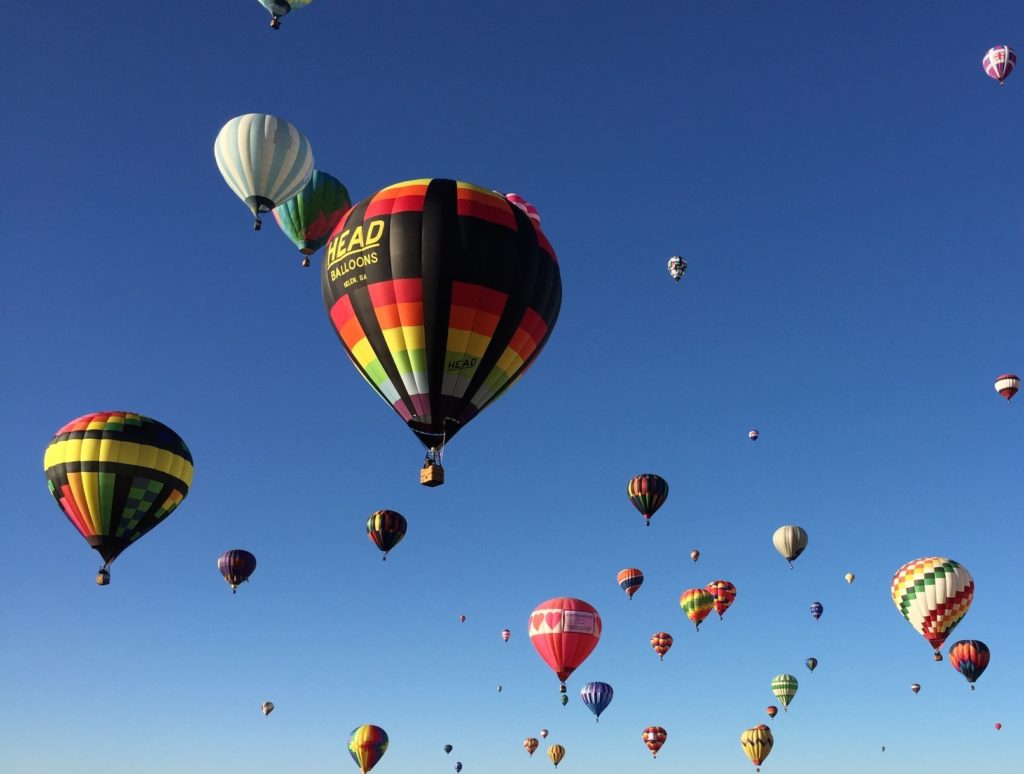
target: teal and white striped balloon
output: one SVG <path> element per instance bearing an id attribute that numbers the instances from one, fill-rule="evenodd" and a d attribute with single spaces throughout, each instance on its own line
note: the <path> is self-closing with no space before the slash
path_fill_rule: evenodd
<path id="1" fill-rule="evenodd" d="M 260 213 L 269 211 L 293 197 L 302 190 L 312 175 L 314 160 L 310 142 L 289 122 L 266 114 L 254 113 L 232 118 L 218 133 L 214 148 L 216 163 L 227 184 L 246 204 L 256 217 L 254 228 L 258 231 L 261 225 Z"/>

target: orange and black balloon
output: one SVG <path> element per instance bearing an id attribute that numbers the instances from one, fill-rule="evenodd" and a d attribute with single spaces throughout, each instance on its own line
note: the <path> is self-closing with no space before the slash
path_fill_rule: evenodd
<path id="1" fill-rule="evenodd" d="M 645 525 L 649 526 L 651 518 L 664 503 L 667 498 L 669 489 L 667 481 L 656 474 L 650 473 L 643 473 L 632 478 L 627 485 L 627 495 L 630 501 L 634 506 L 645 518 Z"/>
<path id="2" fill-rule="evenodd" d="M 388 552 L 394 548 L 404 537 L 407 531 L 407 521 L 399 512 L 388 510 L 379 510 L 370 515 L 366 525 L 367 535 L 384 555 L 382 559 L 386 560 Z"/>

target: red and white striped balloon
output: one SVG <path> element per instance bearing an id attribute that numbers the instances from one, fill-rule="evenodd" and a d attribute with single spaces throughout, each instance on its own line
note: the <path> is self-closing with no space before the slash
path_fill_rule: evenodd
<path id="1" fill-rule="evenodd" d="M 1003 84 L 1014 68 L 1016 61 L 1016 54 L 1008 45 L 999 45 L 990 49 L 983 58 L 983 68 L 988 76 Z"/>
<path id="2" fill-rule="evenodd" d="M 1021 385 L 1020 378 L 1014 374 L 1004 374 L 997 377 L 994 384 L 995 390 L 1009 402 L 1018 391 Z"/>

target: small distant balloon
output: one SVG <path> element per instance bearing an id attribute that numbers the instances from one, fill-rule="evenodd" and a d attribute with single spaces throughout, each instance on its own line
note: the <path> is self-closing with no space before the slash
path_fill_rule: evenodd
<path id="1" fill-rule="evenodd" d="M 998 394 L 1005 398 L 1009 402 L 1019 390 L 1021 385 L 1021 380 L 1016 374 L 1004 374 L 997 377 L 995 381 L 994 387 Z"/>
<path id="2" fill-rule="evenodd" d="M 643 473 L 632 478 L 627 485 L 627 496 L 636 509 L 642 514 L 645 520 L 645 525 L 649 526 L 651 518 L 666 501 L 669 491 L 669 487 L 667 481 L 658 475 L 651 473 Z"/>
<path id="3" fill-rule="evenodd" d="M 999 722 L 995 722 L 994 726 L 997 731 L 1002 729 L 1002 724 Z"/>
<path id="4" fill-rule="evenodd" d="M 547 755 L 557 769 L 558 764 L 562 761 L 565 755 L 565 749 L 562 745 L 554 744 L 548 748 Z"/>
<path id="5" fill-rule="evenodd" d="M 680 605 L 686 615 L 695 625 L 697 632 L 701 623 L 710 613 L 714 608 L 715 598 L 706 590 L 702 588 L 693 588 L 684 591 L 680 597 Z"/>
<path id="6" fill-rule="evenodd" d="M 460 615 L 459 617 L 459 621 L 463 623 L 466 621 L 466 616 L 464 615 Z"/>
<path id="7" fill-rule="evenodd" d="M 444 745 L 443 749 L 446 754 L 450 754 L 454 747 L 450 744 L 445 744 L 447 745 Z"/>
<path id="8" fill-rule="evenodd" d="M 669 258 L 667 264 L 667 268 L 670 275 L 673 280 L 678 283 L 687 269 L 687 262 L 680 256 L 676 255 Z"/>
<path id="9" fill-rule="evenodd" d="M 506 628 L 502 631 L 501 636 L 504 642 L 508 642 L 510 638 L 511 634 L 511 630 Z"/>
<path id="10" fill-rule="evenodd" d="M 545 728 L 540 731 L 540 736 L 545 739 L 548 737 L 549 733 L 547 729 Z"/>
<path id="11" fill-rule="evenodd" d="M 853 573 L 849 572 L 845 574 L 844 578 L 848 584 L 852 584 L 853 583 L 855 579 L 855 575 Z"/>
<path id="12" fill-rule="evenodd" d="M 884 754 L 886 748 L 885 748 L 884 744 L 882 747 L 881 745 L 881 750 Z"/>
<path id="13" fill-rule="evenodd" d="M 274 706 L 273 702 L 262 702 L 261 709 L 264 715 L 267 716 L 274 710 Z"/>
<path id="14" fill-rule="evenodd" d="M 983 67 L 987 75 L 996 80 L 1002 85 L 1013 70 L 1016 62 L 1016 53 L 1006 44 L 993 47 L 983 56 Z"/>
<path id="15" fill-rule="evenodd" d="M 463 766 L 461 762 L 457 762 L 454 767 L 456 774 L 458 774 L 462 771 Z"/>
<path id="16" fill-rule="evenodd" d="M 736 598 L 737 592 L 735 585 L 728 581 L 722 580 L 716 580 L 706 585 L 705 589 L 713 598 L 714 609 L 719 615 L 721 621 L 725 611 L 729 608 Z"/>
<path id="17" fill-rule="evenodd" d="M 366 774 L 376 765 L 386 752 L 389 742 L 386 732 L 378 726 L 366 724 L 357 728 L 351 733 L 348 745 L 349 752 L 362 774 Z"/>
<path id="18" fill-rule="evenodd" d="M 821 602 L 814 601 L 810 606 L 810 611 L 815 620 L 819 620 L 823 613 L 824 608 Z"/>
<path id="19" fill-rule="evenodd" d="M 964 676 L 970 685 L 971 690 L 975 689 L 975 681 L 980 677 L 987 667 L 990 661 L 990 650 L 984 642 L 977 640 L 962 640 L 953 644 L 949 649 L 948 653 L 951 666 Z"/>
<path id="20" fill-rule="evenodd" d="M 818 663 L 817 659 L 813 657 L 806 659 L 805 664 L 809 671 L 813 672 L 815 669 Z"/>
<path id="21" fill-rule="evenodd" d="M 696 549 L 692 549 L 690 553 L 690 557 L 693 562 L 697 562 L 700 556 L 700 551 Z"/>
<path id="22" fill-rule="evenodd" d="M 772 540 L 773 544 L 780 555 L 789 562 L 791 569 L 793 566 L 793 561 L 801 555 L 808 543 L 808 535 L 804 529 L 796 525 L 785 525 L 778 528 L 773 534 Z"/>
<path id="23" fill-rule="evenodd" d="M 643 731 L 642 738 L 644 742 L 655 758 L 667 739 L 667 732 L 663 727 L 653 726 L 649 726 Z"/>
<path id="24" fill-rule="evenodd" d="M 567 694 L 562 694 L 560 697 L 560 701 L 563 706 L 567 705 L 569 700 Z"/>
<path id="25" fill-rule="evenodd" d="M 497 691 L 498 693 L 502 692 L 503 685 L 498 685 L 497 687 Z"/>
<path id="26" fill-rule="evenodd" d="M 770 705 L 766 707 L 766 712 L 770 718 L 774 718 L 777 715 L 778 709 L 775 705 Z"/>
<path id="27" fill-rule="evenodd" d="M 774 742 L 770 728 L 763 723 L 755 727 L 745 730 L 741 735 L 740 740 L 742 748 L 747 756 L 756 767 L 756 771 L 760 771 L 759 766 L 767 757 L 772 749 Z"/>
<path id="28" fill-rule="evenodd" d="M 395 511 L 385 509 L 376 511 L 369 516 L 366 525 L 367 536 L 383 554 L 382 560 L 386 560 L 388 554 L 405 536 L 407 532 L 407 521 L 403 515 Z"/>
<path id="29" fill-rule="evenodd" d="M 672 646 L 673 642 L 672 636 L 666 632 L 658 632 L 651 636 L 650 644 L 662 661 L 664 656 Z"/>
<path id="30" fill-rule="evenodd" d="M 538 749 L 539 745 L 539 740 L 531 737 L 524 739 L 523 746 L 532 758 L 533 753 Z"/>
<path id="31" fill-rule="evenodd" d="M 581 698 L 585 704 L 595 716 L 595 722 L 598 722 L 601 714 L 608 706 L 612 700 L 614 693 L 612 686 L 610 684 L 602 682 L 593 682 L 585 684 L 581 690 Z"/>
<path id="32" fill-rule="evenodd" d="M 231 586 L 232 592 L 236 593 L 238 587 L 241 583 L 246 582 L 255 569 L 257 564 L 255 556 L 246 550 L 236 549 L 224 552 L 217 560 L 217 566 L 227 583 Z"/>
<path id="33" fill-rule="evenodd" d="M 798 688 L 798 682 L 796 677 L 790 674 L 783 673 L 774 677 L 771 682 L 771 689 L 776 698 L 781 702 L 784 711 L 788 711 L 788 706 L 794 698 Z"/>
<path id="34" fill-rule="evenodd" d="M 753 429 L 748 432 L 748 438 L 752 441 L 757 441 L 759 437 L 759 432 L 757 429 Z"/>
<path id="35" fill-rule="evenodd" d="M 630 600 L 644 582 L 644 576 L 641 570 L 634 568 L 627 568 L 620 571 L 617 575 L 617 581 Z"/>
<path id="36" fill-rule="evenodd" d="M 912 692 L 916 694 L 921 690 L 921 685 L 917 683 L 912 683 L 911 688 Z"/>

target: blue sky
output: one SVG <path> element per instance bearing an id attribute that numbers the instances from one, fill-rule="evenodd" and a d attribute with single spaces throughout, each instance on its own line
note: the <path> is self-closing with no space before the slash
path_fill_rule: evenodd
<path id="1" fill-rule="evenodd" d="M 1019 305 L 1024 224 L 1017 194 L 1023 74 L 1000 87 L 980 70 L 985 50 L 1001 42 L 1024 49 L 1020 3 L 745 2 L 623 3 L 317 2 L 287 18 L 276 34 L 256 1 L 100 5 L 63 1 L 7 7 L 0 46 L 4 83 L 3 270 L 0 484 L 7 512 L 0 769 L 17 774 L 127 774 L 356 771 L 345 749 L 349 731 L 366 722 L 386 728 L 392 746 L 374 772 L 524 772 L 548 769 L 542 750 L 529 759 L 520 744 L 545 726 L 568 753 L 559 771 L 751 771 L 737 740 L 742 729 L 765 721 L 772 675 L 791 671 L 801 683 L 789 712 L 771 722 L 777 743 L 763 772 L 1013 771 L 1024 734 L 1020 649 L 1020 405 L 1007 405 L 991 388 L 998 373 L 1023 370 Z M 269 112 L 290 120 L 310 138 L 318 167 L 344 180 L 355 200 L 405 178 L 452 177 L 523 195 L 538 207 L 561 266 L 565 301 L 551 340 L 531 371 L 448 447 L 445 487 L 418 486 L 419 444 L 349 364 L 323 310 L 317 269 L 305 270 L 273 222 L 254 234 L 248 213 L 219 177 L 211 149 L 221 124 L 243 112 Z M 171 425 L 193 450 L 196 480 L 182 508 L 115 562 L 109 588 L 92 584 L 99 561 L 50 500 L 40 466 L 48 438 L 70 418 L 107 408 L 138 411 Z M 978 586 L 972 610 L 951 637 L 987 641 L 994 659 L 974 692 L 899 615 L 888 596 L 891 574 L 907 560 L 950 555 L 970 569 Z M 602 642 L 569 682 L 570 705 L 558 705 L 557 680 L 529 645 L 525 622 L 537 603 L 560 594 L 589 600 L 605 620 Z M 740 589 L 732 610 L 695 632 L 677 605 L 680 591 L 721 577 Z M 402 511 L 410 533 L 385 564 L 365 536 L 365 517 L 380 507 Z M 658 471 L 672 488 L 648 530 L 623 494 L 629 477 Z M 215 558 L 230 547 L 252 550 L 260 566 L 235 597 L 216 571 Z M 811 543 L 792 571 L 770 545 L 774 528 L 801 523 Z M 597 725 L 577 694 L 587 680 L 611 682 L 616 697 Z M 630 603 L 614 581 L 622 567 L 640 566 L 648 580 Z M 654 763 L 639 736 L 648 724 L 666 727 L 669 739 Z M 675 647 L 660 663 L 647 641 L 659 629 L 674 634 Z M 682 253 L 691 267 L 677 286 L 664 270 L 668 255 Z M 814 599 L 826 607 L 817 624 L 807 610 Z"/>

